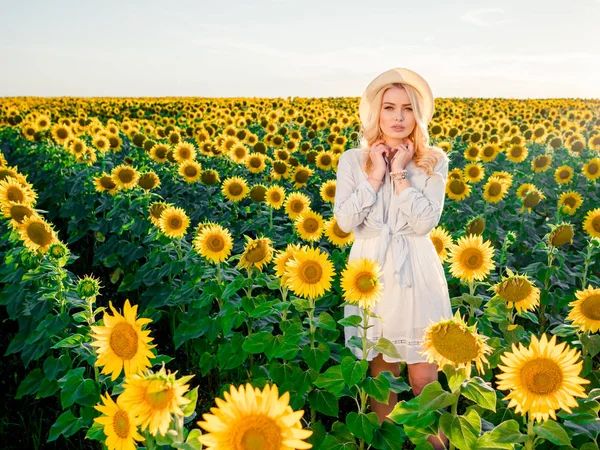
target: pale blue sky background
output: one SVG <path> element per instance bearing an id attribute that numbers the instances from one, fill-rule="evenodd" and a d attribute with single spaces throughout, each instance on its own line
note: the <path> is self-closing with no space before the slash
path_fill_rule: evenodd
<path id="1" fill-rule="evenodd" d="M 600 0 L 497 0 L 413 1 L 293 0 L 105 1 L 30 1 L 0 0 L 0 96 L 30 95 L 49 96 L 243 96 L 247 97 L 306 96 L 358 96 L 376 74 L 393 67 L 407 67 L 423 75 L 429 82 L 436 97 L 505 97 L 528 98 L 567 97 L 600 98 Z"/>

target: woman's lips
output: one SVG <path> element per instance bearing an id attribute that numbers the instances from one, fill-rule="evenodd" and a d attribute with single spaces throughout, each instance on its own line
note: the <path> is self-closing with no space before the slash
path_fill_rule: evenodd
<path id="1" fill-rule="evenodd" d="M 392 126 L 392 129 L 395 130 L 400 131 L 404 130 L 405 127 Z"/>

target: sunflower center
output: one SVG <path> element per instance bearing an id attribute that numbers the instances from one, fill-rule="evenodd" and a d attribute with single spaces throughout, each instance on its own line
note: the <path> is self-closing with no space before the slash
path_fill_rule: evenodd
<path id="1" fill-rule="evenodd" d="M 461 180 L 456 180 L 455 178 L 450 184 L 450 189 L 453 194 L 458 195 L 463 194 L 465 191 L 466 186 L 465 185 Z"/>
<path id="2" fill-rule="evenodd" d="M 491 157 L 494 153 L 494 149 L 491 147 L 486 147 L 483 149 L 483 153 L 485 157 Z"/>
<path id="3" fill-rule="evenodd" d="M 456 364 L 461 364 L 468 363 L 476 359 L 479 354 L 479 348 L 474 335 L 468 331 L 464 331 L 457 324 L 451 323 L 445 326 L 441 327 L 436 331 L 432 333 L 432 341 L 435 348 L 442 356 Z"/>
<path id="4" fill-rule="evenodd" d="M 224 249 L 225 244 L 223 240 L 220 236 L 212 236 L 207 240 L 207 245 L 210 250 L 214 252 L 219 252 Z"/>
<path id="5" fill-rule="evenodd" d="M 600 232 L 600 215 L 597 215 L 592 221 L 592 226 L 595 231 Z"/>
<path id="6" fill-rule="evenodd" d="M 471 167 L 468 172 L 470 177 L 475 178 L 476 178 L 480 175 L 480 171 L 478 167 L 474 166 L 475 167 Z"/>
<path id="7" fill-rule="evenodd" d="M 312 218 L 307 218 L 303 223 L 303 229 L 309 233 L 315 233 L 319 228 L 319 223 L 316 219 Z"/>
<path id="8" fill-rule="evenodd" d="M 165 387 L 157 391 L 152 391 L 148 390 L 146 396 L 148 403 L 155 409 L 161 410 L 167 408 L 170 404 L 174 394 L 173 390 L 169 387 Z"/>
<path id="9" fill-rule="evenodd" d="M 540 202 L 541 198 L 538 192 L 532 191 L 534 192 L 529 192 L 526 196 L 524 200 L 524 203 L 525 207 L 529 207 L 530 208 L 535 206 Z"/>
<path id="10" fill-rule="evenodd" d="M 574 197 L 570 196 L 565 198 L 563 203 L 568 206 L 570 207 L 574 207 L 576 203 L 576 201 Z"/>
<path id="11" fill-rule="evenodd" d="M 356 278 L 355 284 L 357 289 L 363 293 L 368 293 L 372 291 L 375 285 L 372 274 L 368 272 L 363 272 L 358 274 Z"/>
<path id="12" fill-rule="evenodd" d="M 295 201 L 291 203 L 290 208 L 290 209 L 296 213 L 300 213 L 304 208 L 304 204 L 300 201 Z"/>
<path id="13" fill-rule="evenodd" d="M 11 186 L 7 191 L 7 199 L 10 201 L 17 202 L 15 203 L 20 203 L 24 201 L 25 197 L 21 189 L 15 186 Z"/>
<path id="14" fill-rule="evenodd" d="M 600 294 L 595 294 L 588 297 L 582 302 L 581 307 L 581 311 L 584 316 L 589 319 L 594 320 L 600 320 Z"/>
<path id="15" fill-rule="evenodd" d="M 548 358 L 537 358 L 524 364 L 520 373 L 520 377 L 526 389 L 535 394 L 542 395 L 547 395 L 554 392 L 560 388 L 562 384 L 563 376 L 560 366 L 553 360 Z"/>
<path id="16" fill-rule="evenodd" d="M 253 248 L 248 250 L 246 257 L 247 260 L 252 263 L 257 263 L 262 261 L 266 256 L 266 249 L 264 245 L 260 244 L 258 245 L 257 245 Z"/>
<path id="17" fill-rule="evenodd" d="M 598 164 L 594 163 L 590 163 L 588 166 L 587 170 L 590 174 L 594 175 L 597 173 L 598 173 L 599 168 Z"/>
<path id="18" fill-rule="evenodd" d="M 551 245 L 558 247 L 565 245 L 573 239 L 573 229 L 569 226 L 564 226 L 559 228 L 555 231 L 551 237 Z"/>
<path id="19" fill-rule="evenodd" d="M 270 196 L 272 202 L 277 202 L 281 201 L 281 194 L 278 192 L 272 192 Z"/>
<path id="20" fill-rule="evenodd" d="M 13 219 L 19 223 L 23 223 L 25 217 L 30 217 L 33 213 L 31 209 L 25 206 L 21 205 L 13 205 L 10 210 L 10 214 L 12 218 Z"/>
<path id="21" fill-rule="evenodd" d="M 146 190 L 150 190 L 156 186 L 156 182 L 155 178 L 151 175 L 149 174 L 145 174 L 147 175 L 142 176 L 139 182 L 140 187 L 141 187 Z"/>
<path id="22" fill-rule="evenodd" d="M 245 149 L 239 147 L 237 148 L 236 148 L 234 152 L 236 157 L 238 158 L 242 158 L 246 156 L 246 152 Z"/>
<path id="23" fill-rule="evenodd" d="M 242 186 L 238 183 L 234 183 L 230 184 L 228 189 L 230 194 L 234 196 L 237 196 L 242 194 L 243 190 Z"/>
<path id="24" fill-rule="evenodd" d="M 61 128 L 57 130 L 57 135 L 59 138 L 60 139 L 66 139 L 68 136 L 68 132 L 65 128 Z"/>
<path id="25" fill-rule="evenodd" d="M 498 183 L 492 183 L 489 188 L 489 192 L 490 196 L 497 196 L 500 194 L 501 190 L 501 185 Z"/>
<path id="26" fill-rule="evenodd" d="M 261 166 L 261 162 L 260 158 L 257 158 L 255 157 L 250 160 L 250 166 L 253 168 L 258 168 Z"/>
<path id="27" fill-rule="evenodd" d="M 330 186 L 326 188 L 325 193 L 327 197 L 333 198 L 335 195 L 336 191 L 336 187 L 334 186 Z"/>
<path id="28" fill-rule="evenodd" d="M 264 415 L 253 415 L 244 418 L 244 420 L 238 423 L 232 437 L 232 450 L 279 450 L 282 446 L 282 436 L 280 427 L 271 418 Z"/>
<path id="29" fill-rule="evenodd" d="M 570 173 L 568 170 L 561 170 L 559 174 L 559 178 L 563 179 L 567 179 L 569 177 Z"/>
<path id="30" fill-rule="evenodd" d="M 532 291 L 532 287 L 530 283 L 526 280 L 521 278 L 515 278 L 504 281 L 500 286 L 499 290 L 499 294 L 503 299 L 507 301 L 516 303 L 521 301 L 528 297 Z"/>
<path id="31" fill-rule="evenodd" d="M 116 434 L 120 439 L 125 439 L 129 436 L 130 424 L 127 412 L 123 410 L 119 410 L 113 417 L 113 427 Z"/>
<path id="32" fill-rule="evenodd" d="M 512 150 L 512 156 L 515 157 L 520 157 L 522 154 L 522 149 L 519 147 L 514 147 Z"/>
<path id="33" fill-rule="evenodd" d="M 316 284 L 320 282 L 322 278 L 323 272 L 321 265 L 317 262 L 313 261 L 304 261 L 301 266 L 299 272 L 301 278 L 304 283 L 312 284 Z"/>
<path id="34" fill-rule="evenodd" d="M 440 254 L 442 253 L 444 249 L 444 245 L 441 239 L 440 239 L 436 237 L 431 238 L 431 239 L 435 247 L 437 253 Z"/>
<path id="35" fill-rule="evenodd" d="M 132 170 L 128 169 L 124 169 L 119 172 L 119 179 L 124 183 L 130 183 L 133 179 L 134 173 Z"/>
<path id="36" fill-rule="evenodd" d="M 470 270 L 475 270 L 481 268 L 483 264 L 483 254 L 479 249 L 475 248 L 468 248 L 462 253 L 461 257 L 461 261 L 462 265 L 466 267 Z"/>
<path id="37" fill-rule="evenodd" d="M 179 154 L 180 158 L 183 159 L 190 159 L 191 155 L 190 151 L 187 149 L 180 149 Z"/>
<path id="38" fill-rule="evenodd" d="M 304 170 L 300 170 L 294 175 L 294 179 L 298 182 L 301 183 L 305 183 L 308 179 L 308 172 Z"/>
<path id="39" fill-rule="evenodd" d="M 42 247 L 49 245 L 52 241 L 52 236 L 50 232 L 46 228 L 43 223 L 37 222 L 32 222 L 27 228 L 27 234 L 30 240 L 36 244 Z"/>
<path id="40" fill-rule="evenodd" d="M 540 157 L 536 159 L 534 163 L 537 168 L 542 168 L 546 166 L 547 162 L 547 158 L 545 157 Z"/>
<path id="41" fill-rule="evenodd" d="M 126 322 L 120 322 L 114 326 L 110 336 L 110 347 L 116 355 L 122 359 L 128 360 L 133 358 L 136 354 L 138 349 L 138 336 L 132 325 Z"/>
<path id="42" fill-rule="evenodd" d="M 472 148 L 468 151 L 470 157 L 477 157 L 479 153 L 479 150 L 475 147 Z"/>
<path id="43" fill-rule="evenodd" d="M 335 235 L 341 238 L 345 238 L 349 236 L 351 234 L 346 232 L 345 232 L 339 228 L 339 226 L 336 221 L 333 227 L 333 231 Z"/>
<path id="44" fill-rule="evenodd" d="M 332 161 L 331 162 L 331 157 L 328 155 L 323 155 L 320 160 L 321 164 L 326 166 L 330 165 Z"/>
<path id="45" fill-rule="evenodd" d="M 196 167 L 192 166 L 187 166 L 184 171 L 187 177 L 195 177 L 198 173 Z"/>

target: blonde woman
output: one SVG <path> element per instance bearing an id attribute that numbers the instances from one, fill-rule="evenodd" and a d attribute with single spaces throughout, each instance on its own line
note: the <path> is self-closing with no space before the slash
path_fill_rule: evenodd
<path id="1" fill-rule="evenodd" d="M 389 339 L 403 358 L 398 359 L 370 350 L 367 356 L 372 376 L 387 370 L 399 377 L 401 360 L 407 364 L 408 378 L 414 395 L 419 395 L 426 384 L 438 380 L 438 365 L 428 363 L 422 355 L 424 330 L 431 322 L 451 318 L 452 313 L 448 289 L 443 268 L 428 233 L 438 225 L 443 209 L 448 166 L 448 158 L 443 150 L 430 146 L 427 127 L 434 113 L 434 100 L 430 87 L 421 76 L 408 69 L 398 68 L 384 72 L 373 80 L 363 93 L 360 104 L 360 117 L 362 124 L 361 148 L 349 149 L 341 155 L 338 166 L 334 213 L 340 228 L 347 232 L 354 231 L 356 237 L 348 259 L 367 257 L 378 260 L 383 270 L 383 297 L 373 310 L 383 319 L 370 318 L 367 339 L 374 341 L 381 337 Z M 371 407 L 382 423 L 397 403 L 397 394 L 391 393 L 387 406 L 371 398 Z M 445 448 L 447 437 L 440 431 L 440 436 L 430 436 L 428 440 L 437 449 Z M 345 327 L 346 346 L 352 336 L 359 336 L 357 327 Z M 345 306 L 345 316 L 360 315 L 357 305 Z M 362 350 L 350 347 L 357 357 L 362 359 Z"/>

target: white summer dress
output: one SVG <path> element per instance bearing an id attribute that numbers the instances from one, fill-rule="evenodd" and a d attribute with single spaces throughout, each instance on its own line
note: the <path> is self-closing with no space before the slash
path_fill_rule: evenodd
<path id="1" fill-rule="evenodd" d="M 381 300 L 371 310 L 384 320 L 370 317 L 367 338 L 376 342 L 381 336 L 390 339 L 403 359 L 398 359 L 383 355 L 384 362 L 404 361 L 408 364 L 427 362 L 421 353 L 424 349 L 423 342 L 424 330 L 433 322 L 451 318 L 452 312 L 447 283 L 442 265 L 429 235 L 430 231 L 438 225 L 444 205 L 446 180 L 448 175 L 448 157 L 441 157 L 430 177 L 424 169 L 417 167 L 412 160 L 406 166 L 411 187 L 406 188 L 398 195 L 394 194 L 388 168 L 380 189 L 376 193 L 362 168 L 368 155 L 363 149 L 355 148 L 344 152 L 338 161 L 334 214 L 340 229 L 346 232 L 354 231 L 355 239 L 349 254 L 349 261 L 363 256 L 380 261 L 383 273 L 383 294 Z M 360 336 L 358 327 L 345 327 L 345 346 L 352 336 Z M 344 309 L 344 316 L 358 315 L 362 317 L 359 306 L 347 305 Z M 379 353 L 370 348 L 366 359 L 371 360 Z M 357 358 L 362 359 L 362 350 L 350 347 Z"/>

